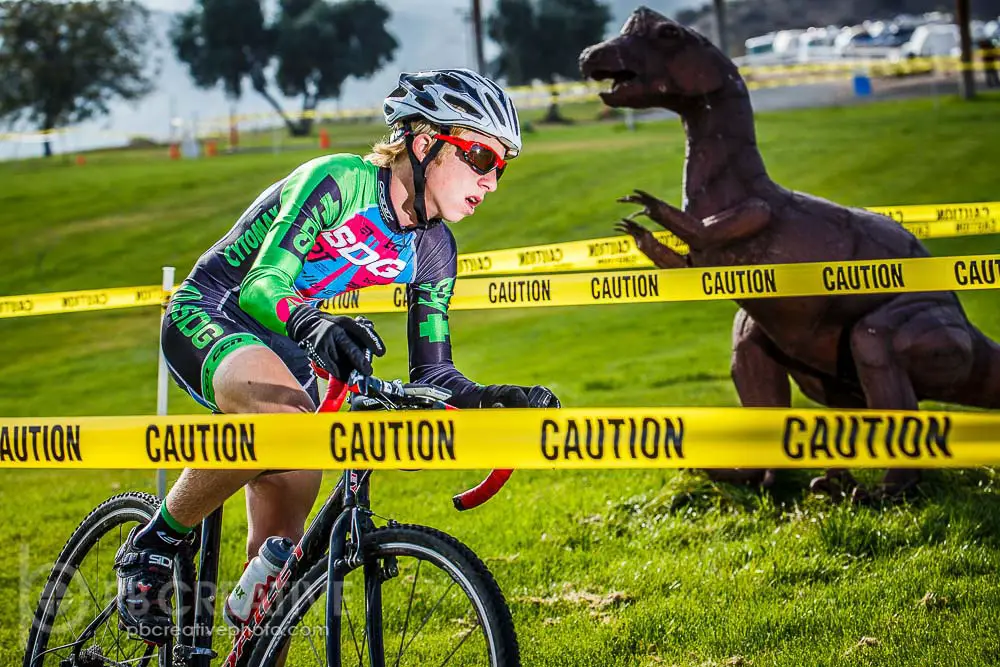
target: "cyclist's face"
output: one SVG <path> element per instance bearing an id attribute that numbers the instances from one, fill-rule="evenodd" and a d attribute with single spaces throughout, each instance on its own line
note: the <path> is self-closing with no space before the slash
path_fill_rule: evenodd
<path id="1" fill-rule="evenodd" d="M 479 174 L 458 154 L 458 147 L 445 143 L 438 154 L 442 157 L 428 166 L 426 173 L 428 214 L 453 222 L 459 221 L 468 215 L 472 215 L 488 193 L 497 190 L 497 172 L 495 168 L 486 174 Z M 469 130 L 454 132 L 463 140 L 475 142 L 488 146 L 500 156 L 505 157 L 506 151 L 502 144 L 494 137 Z"/>

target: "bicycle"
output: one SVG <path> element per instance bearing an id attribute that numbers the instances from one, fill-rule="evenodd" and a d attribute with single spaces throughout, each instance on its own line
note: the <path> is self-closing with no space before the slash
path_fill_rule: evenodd
<path id="1" fill-rule="evenodd" d="M 511 615 L 501 590 L 483 561 L 457 539 L 430 527 L 401 524 L 391 519 L 377 528 L 370 505 L 370 470 L 345 470 L 246 626 L 239 631 L 222 665 L 235 667 L 315 664 L 319 667 L 368 664 L 372 667 L 435 664 L 520 666 L 519 649 Z M 212 650 L 222 523 L 222 506 L 208 516 L 174 560 L 174 627 L 165 644 L 155 646 L 117 628 L 116 585 L 110 563 L 133 523 L 148 522 L 158 509 L 159 499 L 149 494 L 128 491 L 105 500 L 82 521 L 63 548 L 43 590 L 29 635 L 22 667 L 208 667 L 218 655 Z M 346 398 L 350 410 L 449 409 L 447 391 L 427 385 L 407 385 L 354 374 L 347 385 L 331 380 L 319 411 L 338 411 Z M 452 498 L 457 510 L 481 506 L 501 489 L 512 471 L 495 469 L 478 486 Z M 447 586 L 435 603 L 424 593 L 423 566 Z M 385 616 L 387 602 L 409 591 L 404 618 Z M 363 581 L 361 603 L 345 601 L 345 593 L 356 588 L 348 575 L 360 571 Z M 94 589 L 84 573 L 112 574 L 109 585 Z M 430 647 L 409 652 L 415 640 L 424 630 Z M 459 603 L 471 603 L 471 608 L 459 613 L 454 598 L 445 599 L 457 586 Z M 101 540 L 110 536 L 112 543 L 101 570 Z M 364 629 L 351 616 L 351 606 L 364 617 Z M 96 562 L 92 570 L 86 561 L 96 550 Z M 441 608 L 446 620 L 429 620 Z M 388 635 L 399 633 L 399 642 L 387 643 Z M 70 612 L 61 623 L 56 617 L 62 610 Z M 305 638 L 304 649 L 291 640 Z M 325 635 L 319 646 L 313 633 Z M 325 593 L 325 605 L 316 605 Z"/>

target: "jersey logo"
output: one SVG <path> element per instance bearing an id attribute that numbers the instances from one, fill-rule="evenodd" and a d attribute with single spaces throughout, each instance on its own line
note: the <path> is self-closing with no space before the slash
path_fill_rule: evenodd
<path id="1" fill-rule="evenodd" d="M 355 266 L 364 267 L 372 274 L 381 278 L 390 279 L 397 277 L 406 266 L 405 262 L 397 258 L 381 258 L 377 251 L 357 239 L 353 231 L 348 226 L 344 225 L 332 230 L 321 232 L 317 237 L 316 243 L 309 254 L 308 259 L 313 260 L 326 256 L 334 258 L 343 258 Z"/>
<path id="2" fill-rule="evenodd" d="M 305 255 L 313 245 L 313 240 L 320 231 L 334 226 L 342 213 L 342 194 L 338 184 L 330 175 L 326 175 L 315 185 L 307 198 L 301 205 L 297 215 L 279 244 L 281 248 L 298 255 Z M 291 191 L 300 183 L 289 181 L 282 189 L 282 205 Z M 287 193 L 284 188 L 290 188 Z M 304 178 L 299 175 L 298 180 Z"/>

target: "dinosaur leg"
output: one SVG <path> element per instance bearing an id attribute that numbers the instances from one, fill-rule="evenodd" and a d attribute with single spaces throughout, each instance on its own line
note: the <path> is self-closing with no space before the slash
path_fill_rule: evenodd
<path id="1" fill-rule="evenodd" d="M 738 205 L 702 220 L 679 209 L 640 190 L 636 190 L 634 194 L 620 198 L 618 202 L 642 205 L 643 209 L 629 216 L 627 221 L 637 215 L 645 215 L 681 239 L 693 249 L 698 250 L 725 244 L 754 235 L 765 227 L 771 219 L 770 206 L 764 201 L 757 198 L 750 198 Z"/>
<path id="2" fill-rule="evenodd" d="M 617 231 L 631 235 L 635 241 L 638 249 L 650 259 L 660 269 L 672 268 L 685 268 L 690 266 L 689 258 L 678 253 L 664 244 L 660 243 L 650 231 L 631 220 L 624 219 L 615 226 Z"/>
<path id="3" fill-rule="evenodd" d="M 902 295 L 860 319 L 851 331 L 851 349 L 868 408 L 884 410 L 915 410 L 919 408 L 917 395 L 911 376 L 913 370 L 930 365 L 941 366 L 940 361 L 948 358 L 948 365 L 957 363 L 962 351 L 955 348 L 962 343 L 950 331 L 946 323 L 928 316 L 928 301 L 925 295 Z M 899 498 L 912 489 L 921 479 L 920 471 L 915 469 L 890 469 L 886 473 L 879 487 L 871 497 L 859 488 L 855 493 L 855 502 Z"/>
<path id="4" fill-rule="evenodd" d="M 805 396 L 811 400 L 827 407 L 838 409 L 860 409 L 866 407 L 865 398 L 848 387 L 839 385 L 829 379 L 790 369 L 790 375 Z M 858 487 L 858 482 L 848 470 L 843 468 L 830 468 L 825 471 L 823 476 L 813 478 L 810 482 L 809 489 L 814 493 L 827 495 L 839 502 Z"/>
<path id="5" fill-rule="evenodd" d="M 736 314 L 733 326 L 733 350 L 731 362 L 731 375 L 743 407 L 790 407 L 790 385 L 787 372 L 770 353 L 766 334 L 745 310 L 740 309 Z M 716 481 L 757 485 L 767 488 L 774 484 L 775 470 L 753 469 L 714 469 L 707 471 L 710 478 Z"/>
<path id="6" fill-rule="evenodd" d="M 937 392 L 930 398 L 938 398 L 949 402 L 995 410 L 1000 408 L 1000 346 L 976 328 L 970 325 L 974 354 L 972 368 L 966 381 L 960 384 L 956 383 L 954 390 L 948 393 Z"/>

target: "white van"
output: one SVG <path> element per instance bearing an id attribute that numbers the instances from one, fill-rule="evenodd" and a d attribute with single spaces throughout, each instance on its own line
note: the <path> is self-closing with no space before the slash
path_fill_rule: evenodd
<path id="1" fill-rule="evenodd" d="M 918 26 L 909 41 L 901 47 L 901 56 L 905 58 L 914 57 L 927 57 L 951 55 L 955 49 L 960 48 L 960 35 L 958 25 L 951 23 L 938 23 Z"/>
<path id="2" fill-rule="evenodd" d="M 784 64 L 796 62 L 798 50 L 798 38 L 805 31 L 801 30 L 782 30 L 751 38 L 745 40 L 745 55 L 732 60 L 741 66 L 760 66 Z"/>
<path id="3" fill-rule="evenodd" d="M 828 61 L 837 58 L 838 54 L 834 46 L 835 40 L 838 33 L 836 29 L 811 29 L 799 37 L 797 60 L 802 63 Z"/>

